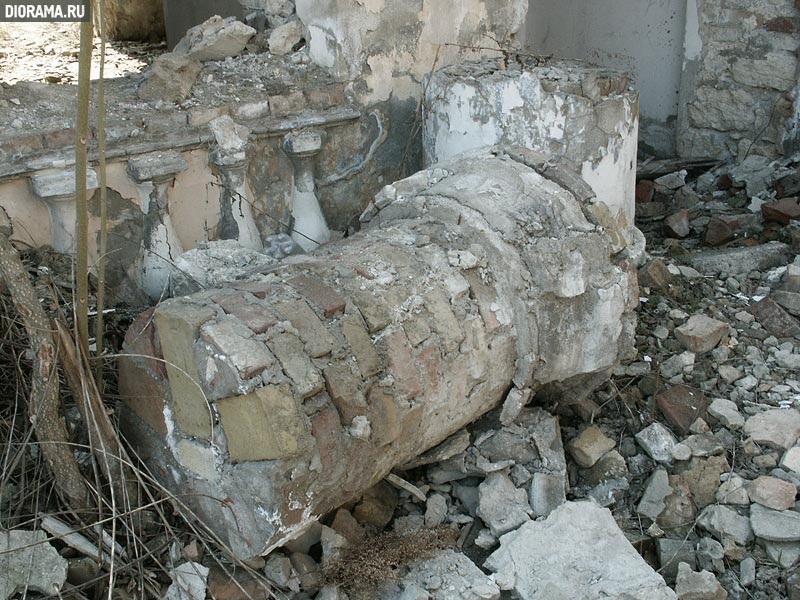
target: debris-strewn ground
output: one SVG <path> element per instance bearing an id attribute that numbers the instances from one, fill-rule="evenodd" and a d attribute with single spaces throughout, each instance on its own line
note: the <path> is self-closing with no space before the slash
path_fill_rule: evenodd
<path id="1" fill-rule="evenodd" d="M 68 84 L 77 82 L 79 39 L 79 23 L 0 23 L 0 83 L 11 84 L 23 81 Z M 158 55 L 165 50 L 162 44 L 127 42 L 112 42 L 107 45 L 104 77 L 110 79 L 140 72 Z M 100 41 L 95 39 L 93 54 L 92 79 L 98 78 L 99 65 Z"/>
<path id="2" fill-rule="evenodd" d="M 626 597 L 630 598 L 771 599 L 800 597 L 800 511 L 795 504 L 800 477 L 800 220 L 798 156 L 774 163 L 753 154 L 737 164 L 723 164 L 711 170 L 667 173 L 637 186 L 636 223 L 647 235 L 649 259 L 640 270 L 641 297 L 635 358 L 619 367 L 610 381 L 584 399 L 541 392 L 515 418 L 499 408 L 369 490 L 361 499 L 334 512 L 283 548 L 246 564 L 234 563 L 198 522 L 180 518 L 171 507 L 181 501 L 156 487 L 140 464 L 140 498 L 132 498 L 131 511 L 105 505 L 90 515 L 69 515 L 56 496 L 28 423 L 27 382 L 31 362 L 19 320 L 0 284 L 0 532 L 0 575 L 0 599 L 29 593 L 82 599 L 110 594 L 116 598 L 238 598 L 455 600 L 460 599 Z M 3 26 L 0 39 L 13 37 L 21 50 L 0 55 L 2 80 L 73 81 L 77 35 L 58 36 L 51 49 L 28 29 Z M 69 310 L 71 264 L 47 252 L 28 253 L 29 272 L 48 311 Z M 249 72 L 256 82 L 271 66 L 269 55 L 246 55 L 245 60 L 207 64 L 192 102 L 206 101 Z M 88 465 L 87 439 L 66 385 L 62 385 L 65 410 L 80 459 Z M 112 355 L 132 314 L 123 306 L 109 320 L 108 344 Z M 115 64 L 119 74 L 142 67 L 132 50 Z M 114 375 L 111 368 L 104 391 L 110 415 L 114 410 Z M 55 535 L 61 523 L 79 531 L 77 539 Z M 68 26 L 53 26 L 52 32 L 73 32 Z"/>

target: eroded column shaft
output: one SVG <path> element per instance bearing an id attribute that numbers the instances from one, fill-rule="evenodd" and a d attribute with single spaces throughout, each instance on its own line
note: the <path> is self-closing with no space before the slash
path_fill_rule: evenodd
<path id="1" fill-rule="evenodd" d="M 327 512 L 356 497 L 395 467 L 409 461 L 500 403 L 511 386 L 534 389 L 545 383 L 610 370 L 632 346 L 633 312 L 638 296 L 631 264 L 614 264 L 608 235 L 588 222 L 573 193 L 500 150 L 460 159 L 417 174 L 384 189 L 364 217 L 366 230 L 341 242 L 324 246 L 311 255 L 288 258 L 279 270 L 232 287 L 169 301 L 139 318 L 128 333 L 120 374 L 124 424 L 160 479 L 182 497 L 244 557 L 260 554 L 293 535 Z"/>

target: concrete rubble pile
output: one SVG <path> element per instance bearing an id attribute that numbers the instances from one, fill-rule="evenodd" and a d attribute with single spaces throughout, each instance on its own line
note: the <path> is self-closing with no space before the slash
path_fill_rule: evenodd
<path id="1" fill-rule="evenodd" d="M 589 221 L 576 197 L 587 196 L 550 162 L 543 178 L 540 154 L 496 148 L 444 163 L 386 187 L 361 219 L 369 222 L 362 233 L 308 255 L 286 258 L 278 269 L 226 287 L 168 301 L 140 316 L 128 332 L 120 380 L 125 425 L 158 477 L 171 488 L 187 494 L 188 503 L 242 557 L 258 556 L 282 544 L 340 505 L 355 500 L 397 466 L 410 461 L 504 401 L 502 421 L 511 424 L 537 387 L 610 372 L 630 350 L 638 298 L 634 267 L 623 255 L 614 258 L 608 236 Z M 554 462 L 536 477 L 536 509 L 544 515 L 565 492 L 563 475 L 548 473 Z"/>
<path id="2" fill-rule="evenodd" d="M 728 187 L 726 174 L 737 167 L 729 165 L 696 179 L 680 172 L 656 180 L 652 202 L 665 204 L 664 215 L 690 195 L 697 195 L 690 213 L 690 235 L 678 239 L 665 221 L 640 216 L 636 224 L 647 231 L 651 256 L 640 272 L 640 305 L 636 339 L 637 354 L 621 361 L 608 385 L 569 403 L 538 391 L 535 406 L 528 406 L 528 389 L 513 388 L 502 404 L 429 451 L 395 466 L 403 480 L 387 478 L 341 507 L 265 558 L 264 574 L 291 598 L 591 598 L 599 596 L 643 598 L 793 598 L 800 586 L 794 571 L 800 557 L 796 496 L 800 470 L 797 453 L 800 434 L 800 322 L 776 300 L 798 291 L 797 220 L 778 222 L 751 211 L 750 227 L 720 248 L 707 241 L 703 210 L 722 215 L 744 205 L 747 181 Z M 454 547 L 437 550 L 400 569 L 393 580 L 363 596 L 325 579 L 325 567 L 364 542 L 368 533 L 386 529 L 411 535 L 442 526 L 459 537 Z M 792 180 L 795 164 L 789 161 L 772 174 L 765 193 L 776 201 Z M 377 212 L 386 195 L 379 198 L 371 221 L 394 227 L 392 211 L 407 209 L 402 199 Z M 210 589 L 220 590 L 224 575 L 212 573 Z"/>

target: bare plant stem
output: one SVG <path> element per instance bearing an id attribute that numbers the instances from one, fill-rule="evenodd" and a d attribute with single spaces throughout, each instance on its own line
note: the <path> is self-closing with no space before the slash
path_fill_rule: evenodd
<path id="1" fill-rule="evenodd" d="M 98 276 L 98 288 L 96 298 L 97 310 L 95 334 L 97 363 L 95 369 L 95 376 L 97 387 L 102 394 L 104 387 L 103 382 L 104 320 L 103 313 L 105 301 L 106 271 L 108 244 L 107 217 L 107 187 L 105 145 L 105 114 L 104 69 L 106 46 L 105 0 L 101 0 L 97 5 L 100 28 L 100 60 L 97 105 L 97 120 L 99 164 L 98 173 L 100 192 L 100 234 Z"/>
<path id="2" fill-rule="evenodd" d="M 89 134 L 89 102 L 91 59 L 93 36 L 93 27 L 91 21 L 81 22 L 80 33 L 80 48 L 79 59 L 75 170 L 76 180 L 76 260 L 75 281 L 76 295 L 75 318 L 76 338 L 86 354 L 89 348 L 88 321 L 88 198 L 86 181 L 87 169 L 87 146 Z"/>
<path id="3" fill-rule="evenodd" d="M 81 511 L 87 507 L 87 490 L 84 479 L 70 446 L 65 423 L 59 411 L 60 401 L 55 344 L 49 322 L 41 306 L 18 253 L 10 241 L 10 222 L 0 208 L 0 273 L 9 291 L 16 310 L 23 322 L 29 339 L 30 349 L 34 358 L 28 412 L 42 452 L 51 471 L 58 489 L 72 510 Z"/>

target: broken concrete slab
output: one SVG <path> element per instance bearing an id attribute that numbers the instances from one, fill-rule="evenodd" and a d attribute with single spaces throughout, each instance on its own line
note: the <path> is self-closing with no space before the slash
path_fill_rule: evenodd
<path id="1" fill-rule="evenodd" d="M 490 529 L 496 537 L 513 530 L 531 519 L 528 514 L 529 507 L 528 498 L 524 490 L 516 488 L 508 476 L 503 472 L 490 473 L 478 489 L 478 501 L 477 514 Z"/>
<path id="2" fill-rule="evenodd" d="M 767 270 L 787 263 L 791 254 L 791 246 L 778 242 L 768 242 L 768 243 L 756 246 L 709 251 L 693 254 L 687 257 L 689 264 L 704 274 L 715 274 L 723 272 L 729 275 L 747 274 L 753 271 Z"/>
<path id="3" fill-rule="evenodd" d="M 715 537 L 724 544 L 729 540 L 743 546 L 753 540 L 753 529 L 748 518 L 725 506 L 712 505 L 706 507 L 698 517 L 697 524 Z"/>
<path id="4" fill-rule="evenodd" d="M 31 531 L 15 529 L 8 531 L 0 532 L 0 595 L 0 600 L 6 600 L 20 591 L 33 591 L 48 595 L 58 595 L 67 578 L 67 562 L 48 541 L 48 535 L 43 530 Z"/>
<path id="5" fill-rule="evenodd" d="M 523 600 L 546 600 L 605 597 L 638 600 L 673 600 L 677 597 L 666 585 L 663 579 L 639 555 L 616 524 L 609 510 L 602 508 L 591 502 L 567 502 L 550 514 L 545 520 L 527 523 L 518 529 L 501 537 L 500 546 L 485 562 L 485 566 L 495 573 L 495 580 L 502 590 L 510 590 Z"/>
<path id="6" fill-rule="evenodd" d="M 792 408 L 785 409 L 772 409 L 761 412 L 748 418 L 744 426 L 744 433 L 757 443 L 766 445 L 768 447 L 784 451 L 793 446 L 800 435 L 800 412 Z"/>
<path id="7" fill-rule="evenodd" d="M 755 536 L 768 541 L 779 542 L 795 542 L 800 541 L 800 513 L 790 510 L 776 511 L 756 503 L 751 505 L 750 512 L 750 520 Z"/>
<path id="8" fill-rule="evenodd" d="M 204 22 L 188 30 L 183 38 L 178 42 L 173 50 L 173 54 L 182 54 L 199 61 L 219 60 L 238 55 L 245 47 L 250 38 L 256 34 L 256 30 L 233 17 L 224 18 L 213 16 Z"/>

